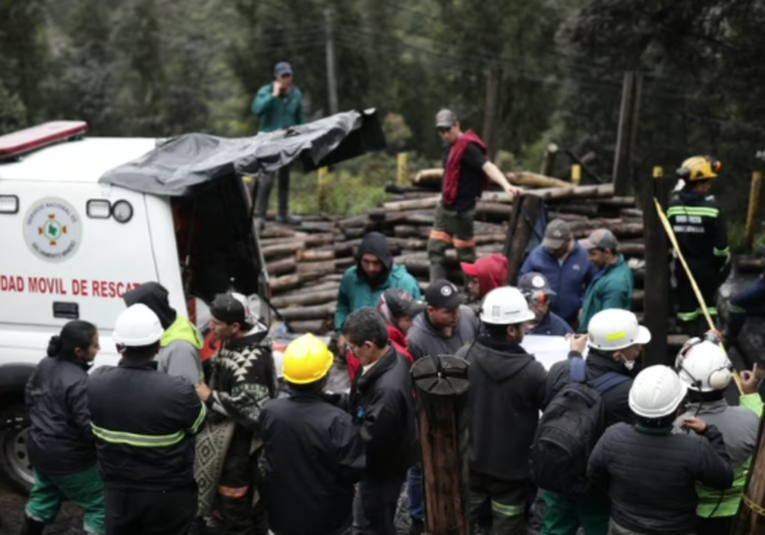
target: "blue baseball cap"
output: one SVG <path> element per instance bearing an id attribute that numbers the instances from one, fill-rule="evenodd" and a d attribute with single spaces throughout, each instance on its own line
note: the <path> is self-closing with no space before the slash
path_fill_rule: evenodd
<path id="1" fill-rule="evenodd" d="M 281 77 L 285 75 L 292 75 L 293 71 L 291 65 L 287 62 L 280 62 L 275 65 L 274 72 L 275 77 Z"/>

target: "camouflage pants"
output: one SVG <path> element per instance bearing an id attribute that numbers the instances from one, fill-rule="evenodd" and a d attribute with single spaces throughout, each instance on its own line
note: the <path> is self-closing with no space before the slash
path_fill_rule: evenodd
<path id="1" fill-rule="evenodd" d="M 440 279 L 446 278 L 446 270 L 444 266 L 446 252 L 449 247 L 454 247 L 460 262 L 473 263 L 476 259 L 473 223 L 475 215 L 475 209 L 459 212 L 445 207 L 440 201 L 435 210 L 434 225 L 428 240 L 427 249 L 430 266 L 430 282 Z"/>

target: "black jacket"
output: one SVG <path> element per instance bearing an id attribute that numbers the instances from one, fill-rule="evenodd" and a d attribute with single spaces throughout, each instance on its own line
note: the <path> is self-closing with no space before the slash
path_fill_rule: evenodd
<path id="1" fill-rule="evenodd" d="M 721 490 L 732 486 L 734 475 L 722 436 L 714 425 L 709 425 L 704 436 L 693 434 L 671 434 L 671 427 L 664 430 L 647 429 L 622 423 L 607 429 L 590 456 L 588 476 L 595 487 L 608 490 L 611 500 L 611 518 L 624 528 L 640 533 L 667 534 L 695 533 L 697 503 L 696 482 Z"/>
<path id="2" fill-rule="evenodd" d="M 538 362 L 518 344 L 481 336 L 468 352 L 466 347 L 457 354 L 470 362 L 468 373 L 469 380 L 470 438 L 469 462 L 471 470 L 506 481 L 530 479 L 529 464 L 530 450 L 538 424 L 540 412 L 544 405 L 547 374 L 542 364 Z"/>
<path id="3" fill-rule="evenodd" d="M 47 357 L 40 362 L 26 385 L 25 400 L 31 422 L 27 446 L 32 466 L 40 472 L 50 474 L 67 474 L 80 471 L 95 464 L 95 444 L 91 429 L 87 400 L 87 365 L 75 361 L 58 357 Z"/>
<path id="4" fill-rule="evenodd" d="M 359 426 L 366 453 L 366 477 L 384 479 L 401 475 L 415 462 L 417 454 L 412 383 L 410 378 L 408 361 L 391 347 L 386 355 L 365 373 L 361 369 L 353 383 L 349 400 L 349 410 L 354 419 L 354 423 Z"/>
<path id="5" fill-rule="evenodd" d="M 632 379 L 611 389 L 602 396 L 605 412 L 605 423 L 607 427 L 619 422 L 634 422 L 634 415 L 629 406 L 629 391 L 632 385 Z M 615 361 L 610 357 L 590 348 L 586 362 L 585 373 L 588 381 L 592 381 L 609 372 L 615 372 L 633 378 L 635 373 L 630 371 L 621 363 Z M 578 352 L 571 352 L 567 360 L 555 363 L 549 370 L 545 406 L 549 403 L 558 392 L 568 383 L 570 375 L 570 358 L 582 358 Z"/>
<path id="6" fill-rule="evenodd" d="M 725 219 L 719 204 L 713 195 L 689 192 L 681 192 L 673 195 L 667 211 L 667 216 L 675 234 L 682 253 L 691 270 L 698 277 L 716 277 L 725 278 L 720 274 L 730 257 Z"/>
<path id="7" fill-rule="evenodd" d="M 261 412 L 261 434 L 264 441 L 265 467 L 265 481 L 264 496 L 267 504 L 269 524 L 272 530 L 281 535 L 308 535 L 341 533 L 350 526 L 352 518 L 353 486 L 360 478 L 365 468 L 364 445 L 350 415 L 314 394 L 294 393 L 288 398 L 275 399 L 268 402 Z"/>
<path id="8" fill-rule="evenodd" d="M 103 366 L 93 372 L 88 381 L 88 399 L 94 435 L 96 439 L 100 471 L 106 486 L 114 488 L 164 490 L 194 485 L 194 435 L 205 418 L 206 408 L 201 402 L 192 384 L 187 379 L 158 372 L 156 362 L 133 362 L 123 359 L 118 366 Z"/>

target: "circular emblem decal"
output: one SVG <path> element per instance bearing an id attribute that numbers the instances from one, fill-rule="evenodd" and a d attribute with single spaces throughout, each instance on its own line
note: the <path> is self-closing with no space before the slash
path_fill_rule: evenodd
<path id="1" fill-rule="evenodd" d="M 453 291 L 451 287 L 451 286 L 446 285 L 448 286 L 443 286 L 440 291 L 443 296 L 448 296 L 452 295 Z"/>
<path id="2" fill-rule="evenodd" d="M 80 217 L 69 203 L 59 198 L 44 198 L 36 202 L 28 211 L 24 220 L 24 235 L 26 243 L 32 252 L 43 260 L 56 263 L 65 261 L 77 252 L 81 241 L 82 226 Z"/>

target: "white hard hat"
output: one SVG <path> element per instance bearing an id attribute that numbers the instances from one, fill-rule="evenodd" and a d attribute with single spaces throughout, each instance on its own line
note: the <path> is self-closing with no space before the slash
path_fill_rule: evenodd
<path id="1" fill-rule="evenodd" d="M 655 365 L 646 368 L 639 373 L 632 384 L 629 394 L 629 406 L 634 413 L 645 418 L 661 418 L 674 414 L 686 395 L 687 385 L 678 376 L 672 368 L 662 365 Z"/>
<path id="2" fill-rule="evenodd" d="M 536 315 L 530 310 L 526 299 L 521 292 L 516 287 L 504 286 L 495 289 L 489 292 L 485 297 L 480 309 L 480 318 L 482 322 L 490 324 L 501 325 L 512 325 L 534 320 Z"/>
<path id="3" fill-rule="evenodd" d="M 155 313 L 147 306 L 141 303 L 132 305 L 122 312 L 117 318 L 112 336 L 113 340 L 118 344 L 130 347 L 137 347 L 148 346 L 157 342 L 162 338 L 164 332 L 159 319 Z"/>
<path id="4" fill-rule="evenodd" d="M 694 391 L 708 392 L 727 388 L 733 376 L 731 370 L 732 366 L 722 346 L 709 341 L 701 341 L 696 339 L 695 343 L 683 348 L 677 356 L 676 365 L 679 377 Z"/>
<path id="5" fill-rule="evenodd" d="M 649 330 L 643 326 L 639 325 L 636 316 L 632 312 L 621 309 L 606 309 L 595 314 L 591 319 L 588 325 L 588 346 L 598 350 L 615 351 L 639 344 L 645 344 L 651 341 L 651 335 Z"/>

